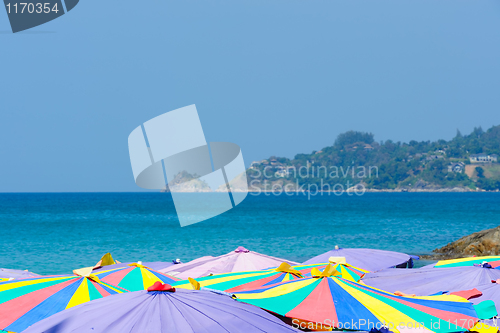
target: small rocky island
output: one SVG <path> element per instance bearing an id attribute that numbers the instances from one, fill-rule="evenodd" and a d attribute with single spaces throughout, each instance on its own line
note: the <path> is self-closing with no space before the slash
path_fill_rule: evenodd
<path id="1" fill-rule="evenodd" d="M 430 259 L 452 259 L 471 256 L 481 256 L 500 255 L 500 225 L 498 227 L 477 232 L 463 237 L 443 247 L 434 250 L 435 255 L 423 256 L 422 257 Z"/>

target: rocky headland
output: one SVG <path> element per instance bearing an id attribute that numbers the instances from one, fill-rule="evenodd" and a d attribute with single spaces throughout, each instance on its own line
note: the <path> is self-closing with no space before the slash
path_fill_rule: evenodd
<path id="1" fill-rule="evenodd" d="M 462 257 L 483 256 L 500 255 L 500 226 L 494 228 L 480 231 L 463 237 L 443 247 L 433 250 L 434 254 L 421 256 L 422 258 L 427 259 L 441 260 L 444 259 L 453 259 Z"/>

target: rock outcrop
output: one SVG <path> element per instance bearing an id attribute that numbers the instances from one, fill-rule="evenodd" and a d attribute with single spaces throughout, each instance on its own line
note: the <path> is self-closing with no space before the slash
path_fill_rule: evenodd
<path id="1" fill-rule="evenodd" d="M 500 255 L 500 226 L 495 228 L 480 231 L 467 236 L 465 236 L 443 247 L 432 251 L 441 259 L 448 258 L 448 259 L 471 256 L 479 256 Z"/>

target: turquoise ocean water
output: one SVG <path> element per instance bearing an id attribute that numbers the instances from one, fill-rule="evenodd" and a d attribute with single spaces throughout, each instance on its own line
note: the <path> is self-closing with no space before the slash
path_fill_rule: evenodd
<path id="1" fill-rule="evenodd" d="M 205 255 L 222 255 L 241 245 L 256 251 L 301 262 L 311 257 L 331 249 L 336 245 L 343 247 L 369 247 L 418 254 L 427 253 L 466 234 L 500 225 L 500 193 L 368 193 L 362 196 L 328 195 L 309 197 L 302 195 L 249 195 L 246 200 L 234 209 L 210 220 L 182 228 L 179 225 L 170 195 L 165 193 L 56 193 L 52 194 L 0 194 L 0 267 L 26 269 L 42 274 L 70 273 L 73 269 L 95 264 L 105 252 L 110 252 L 119 261 L 169 261 L 176 258 L 186 261 Z M 189 196 L 208 194 L 183 194 Z"/>

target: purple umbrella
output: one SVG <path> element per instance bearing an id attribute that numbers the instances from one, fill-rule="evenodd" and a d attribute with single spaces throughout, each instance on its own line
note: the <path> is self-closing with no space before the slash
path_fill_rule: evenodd
<path id="1" fill-rule="evenodd" d="M 221 295 L 208 291 L 195 291 L 180 289 L 175 290 L 169 285 L 155 284 L 155 290 L 149 291 L 140 291 L 112 296 L 86 303 L 61 312 L 37 323 L 26 329 L 23 333 L 85 333 L 89 332 L 98 333 L 143 333 L 147 332 L 162 333 L 178 332 L 187 333 L 234 332 L 271 332 L 282 333 L 299 332 L 258 307 L 235 301 L 230 296 Z"/>
<path id="2" fill-rule="evenodd" d="M 472 289 L 500 278 L 500 271 L 496 269 L 492 269 L 479 267 L 452 267 L 448 268 L 430 268 L 408 269 L 388 269 L 373 273 L 366 274 L 362 280 L 367 285 L 391 292 L 398 291 L 409 294 L 415 294 L 421 296 L 430 295 L 447 291 L 451 292 Z"/>
<path id="3" fill-rule="evenodd" d="M 0 268 L 0 280 L 3 279 L 16 279 L 20 278 L 33 277 L 40 276 L 40 275 L 30 272 L 26 270 L 20 270 L 10 269 Z"/>
<path id="4" fill-rule="evenodd" d="M 392 267 L 404 268 L 408 267 L 409 268 L 413 267 L 413 259 L 418 259 L 418 257 L 402 253 L 382 250 L 359 248 L 337 248 L 319 255 L 304 262 L 303 264 L 307 264 L 328 263 L 330 257 L 345 257 L 347 263 L 353 266 L 361 268 L 372 272 Z"/>

